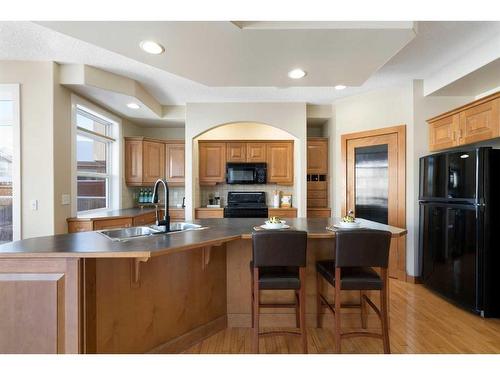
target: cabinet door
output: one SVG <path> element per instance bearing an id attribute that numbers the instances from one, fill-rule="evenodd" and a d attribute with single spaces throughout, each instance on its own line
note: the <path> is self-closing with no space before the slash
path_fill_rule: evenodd
<path id="1" fill-rule="evenodd" d="M 164 178 L 165 166 L 165 147 L 163 143 L 147 141 L 143 141 L 143 183 L 154 183 L 157 179 Z"/>
<path id="2" fill-rule="evenodd" d="M 142 181 L 142 168 L 143 170 L 142 159 L 143 145 L 142 141 L 138 140 L 125 140 L 125 178 L 127 184 L 140 184 Z"/>
<path id="3" fill-rule="evenodd" d="M 498 107 L 499 99 L 484 103 L 463 111 L 460 113 L 459 144 L 468 144 L 490 139 L 499 136 L 499 118 Z"/>
<path id="4" fill-rule="evenodd" d="M 246 162 L 246 143 L 242 142 L 232 142 L 226 144 L 227 156 L 227 162 Z"/>
<path id="5" fill-rule="evenodd" d="M 442 149 L 450 148 L 458 145 L 457 135 L 456 134 L 459 128 L 459 113 L 436 121 L 429 124 L 429 147 L 430 151 L 434 151 Z"/>
<path id="6" fill-rule="evenodd" d="M 326 138 L 321 140 L 307 140 L 307 174 L 328 174 L 328 144 Z"/>
<path id="7" fill-rule="evenodd" d="M 267 179 L 268 183 L 275 183 L 285 185 L 293 185 L 293 142 L 272 142 L 267 144 L 266 154 L 267 152 L 267 172 L 268 174 Z"/>
<path id="8" fill-rule="evenodd" d="M 166 144 L 165 148 L 166 158 L 166 178 L 169 183 L 173 186 L 180 185 L 184 185 L 185 179 L 185 145 L 177 143 L 178 144 Z"/>
<path id="9" fill-rule="evenodd" d="M 217 183 L 221 183 L 225 181 L 226 148 L 226 144 L 222 142 L 199 142 L 199 183 L 202 185 L 212 185 Z"/>
<path id="10" fill-rule="evenodd" d="M 266 162 L 266 144 L 264 143 L 252 142 L 254 143 L 247 143 L 246 146 L 246 151 L 247 153 L 246 158 L 247 162 Z"/>

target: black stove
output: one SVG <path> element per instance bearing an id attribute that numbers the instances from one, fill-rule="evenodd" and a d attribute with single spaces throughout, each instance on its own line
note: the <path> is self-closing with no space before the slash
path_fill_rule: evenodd
<path id="1" fill-rule="evenodd" d="M 227 205 L 224 209 L 224 218 L 268 218 L 268 209 L 266 205 L 266 192 L 228 192 Z"/>

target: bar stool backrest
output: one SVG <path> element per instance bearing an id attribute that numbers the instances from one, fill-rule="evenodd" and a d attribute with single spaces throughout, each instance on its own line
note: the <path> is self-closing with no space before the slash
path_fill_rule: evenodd
<path id="1" fill-rule="evenodd" d="M 253 261 L 254 267 L 271 267 L 275 266 L 294 267 L 306 267 L 307 232 L 303 231 L 287 230 L 265 230 L 252 233 L 253 257 Z"/>
<path id="2" fill-rule="evenodd" d="M 336 256 L 335 263 L 336 267 L 378 267 L 387 268 L 388 264 L 391 233 L 387 231 L 368 229 L 356 229 L 352 230 L 340 230 L 336 232 L 336 247 L 335 252 Z"/>

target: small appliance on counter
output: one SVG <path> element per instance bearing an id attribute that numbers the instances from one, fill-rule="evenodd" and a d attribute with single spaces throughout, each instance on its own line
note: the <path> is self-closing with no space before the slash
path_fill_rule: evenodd
<path id="1" fill-rule="evenodd" d="M 487 147 L 481 147 L 476 149 L 458 150 L 434 154 L 420 158 L 420 182 L 419 199 L 420 211 L 419 246 L 422 263 L 422 278 L 424 285 L 462 306 L 485 317 L 500 317 L 500 299 L 498 295 L 500 276 L 498 269 L 500 265 L 500 255 L 497 235 L 500 229 L 500 175 L 497 170 L 500 163 L 500 151 Z"/>
<path id="2" fill-rule="evenodd" d="M 228 192 L 227 205 L 224 209 L 224 218 L 268 218 L 268 209 L 266 205 L 266 192 Z"/>
<path id="3" fill-rule="evenodd" d="M 226 163 L 226 180 L 227 184 L 266 184 L 267 180 L 267 167 L 266 163 Z"/>

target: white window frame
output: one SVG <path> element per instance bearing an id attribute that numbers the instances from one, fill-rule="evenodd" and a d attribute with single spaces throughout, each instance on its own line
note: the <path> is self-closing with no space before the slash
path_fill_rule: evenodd
<path id="1" fill-rule="evenodd" d="M 72 111 L 72 165 L 71 210 L 73 216 L 89 213 L 95 213 L 104 212 L 120 208 L 122 183 L 121 182 L 122 171 L 121 164 L 121 119 L 109 112 L 86 100 L 74 94 L 71 95 Z M 107 152 L 107 173 L 77 172 L 77 135 L 80 135 L 108 143 Z M 78 212 L 77 197 L 77 176 L 102 177 L 108 177 L 108 182 L 106 196 L 108 207 Z M 110 124 L 109 131 L 105 137 L 95 132 L 79 129 L 77 126 L 77 115 L 79 107 L 83 107 L 83 109 L 91 115 L 101 119 Z"/>
<path id="2" fill-rule="evenodd" d="M 20 240 L 22 237 L 22 217 L 21 212 L 22 202 L 21 167 L 21 128 L 20 105 L 20 84 L 0 84 L 0 96 L 7 98 L 14 102 L 13 137 L 13 154 L 12 177 L 12 184 L 13 198 L 12 207 L 13 211 L 12 215 L 13 225 L 13 241 Z"/>

